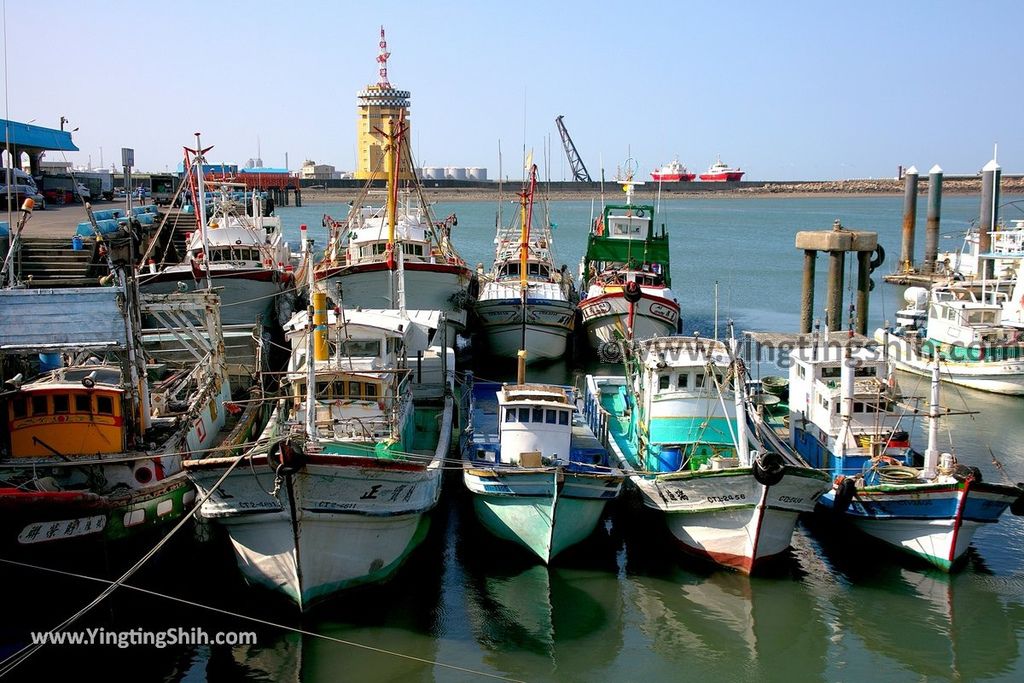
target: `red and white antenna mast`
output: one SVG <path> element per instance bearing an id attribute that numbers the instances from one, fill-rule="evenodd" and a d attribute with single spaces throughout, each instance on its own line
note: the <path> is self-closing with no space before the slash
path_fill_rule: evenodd
<path id="1" fill-rule="evenodd" d="M 383 26 L 381 26 L 379 47 L 380 51 L 377 60 L 380 65 L 379 72 L 379 80 L 378 85 L 384 88 L 391 88 L 387 75 L 387 62 L 390 54 L 387 50 L 387 43 L 385 37 L 385 31 Z"/>

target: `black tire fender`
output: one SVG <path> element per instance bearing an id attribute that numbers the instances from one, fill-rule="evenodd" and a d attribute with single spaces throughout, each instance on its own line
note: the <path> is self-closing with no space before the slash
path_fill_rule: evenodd
<path id="1" fill-rule="evenodd" d="M 634 281 L 627 282 L 624 288 L 624 297 L 627 302 L 634 304 L 641 300 L 642 292 L 640 286 Z"/>
<path id="2" fill-rule="evenodd" d="M 872 257 L 868 264 L 871 271 L 875 270 L 884 263 L 885 257 L 885 251 L 881 243 L 877 244 Z"/>
<path id="3" fill-rule="evenodd" d="M 836 487 L 836 491 L 832 510 L 835 514 L 840 515 L 845 513 L 848 509 L 856 493 L 856 487 L 855 480 L 850 478 L 843 478 Z"/>
<path id="4" fill-rule="evenodd" d="M 785 463 L 781 455 L 773 452 L 768 452 L 762 454 L 755 458 L 752 467 L 755 480 L 759 483 L 765 486 L 772 486 L 778 484 L 782 479 L 784 475 Z"/>

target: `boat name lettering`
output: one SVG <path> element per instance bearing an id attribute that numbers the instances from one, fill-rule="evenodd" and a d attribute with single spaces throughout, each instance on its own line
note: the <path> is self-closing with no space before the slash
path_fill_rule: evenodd
<path id="1" fill-rule="evenodd" d="M 18 544 L 30 544 L 80 536 L 102 531 L 106 523 L 106 517 L 102 515 L 89 517 L 48 522 L 37 522 L 26 525 L 18 536 Z"/>
<path id="2" fill-rule="evenodd" d="M 802 497 L 788 496 L 779 496 L 778 498 L 779 502 L 786 503 L 790 503 L 797 504 L 802 503 L 804 499 Z"/>
<path id="3" fill-rule="evenodd" d="M 382 485 L 373 485 L 370 489 L 363 493 L 360 497 L 362 499 L 376 499 L 379 491 L 382 487 Z"/>
<path id="4" fill-rule="evenodd" d="M 337 510 L 354 509 L 358 506 L 354 503 L 338 503 L 331 501 L 322 501 L 324 500 L 318 502 L 317 507 L 323 509 L 332 509 Z"/>
<path id="5" fill-rule="evenodd" d="M 267 501 L 239 501 L 236 506 L 241 509 L 275 509 L 279 507 L 278 504 Z"/>
<path id="6" fill-rule="evenodd" d="M 665 497 L 675 501 L 687 501 L 690 499 L 684 492 L 670 488 L 665 490 Z"/>
<path id="7" fill-rule="evenodd" d="M 595 303 L 588 305 L 582 309 L 584 319 L 588 319 L 609 313 L 611 310 L 611 305 L 606 301 L 600 301 Z"/>
<path id="8" fill-rule="evenodd" d="M 731 495 L 713 496 L 708 496 L 706 500 L 710 503 L 724 503 L 745 500 L 746 498 L 745 494 L 729 494 Z"/>
<path id="9" fill-rule="evenodd" d="M 673 309 L 658 303 L 651 303 L 650 310 L 651 315 L 674 323 L 678 315 Z"/>

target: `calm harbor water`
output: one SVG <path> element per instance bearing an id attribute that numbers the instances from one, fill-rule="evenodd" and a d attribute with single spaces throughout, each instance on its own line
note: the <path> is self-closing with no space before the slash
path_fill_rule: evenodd
<path id="1" fill-rule="evenodd" d="M 451 471 L 428 539 L 390 583 L 344 594 L 301 619 L 280 599 L 242 584 L 226 545 L 181 539 L 132 582 L 198 603 L 307 631 L 308 635 L 122 589 L 82 623 L 111 630 L 203 627 L 205 631 L 256 631 L 259 643 L 247 646 L 99 647 L 47 646 L 15 671 L 14 677 L 50 678 L 89 670 L 128 680 L 413 681 L 481 680 L 481 673 L 529 681 L 773 680 L 1022 680 L 1024 672 L 1019 643 L 1024 635 L 1024 520 L 1008 516 L 977 534 L 967 567 L 952 577 L 921 567 L 855 539 L 841 539 L 813 519 L 797 527 L 792 554 L 771 575 L 751 578 L 700 564 L 674 552 L 661 522 L 628 498 L 613 505 L 598 534 L 545 569 L 511 546 L 491 539 L 477 526 L 457 472 Z M 732 317 L 738 330 L 796 330 L 802 257 L 792 246 L 796 230 L 829 229 L 837 217 L 847 228 L 877 230 L 889 260 L 876 272 L 870 320 L 877 326 L 901 307 L 901 292 L 880 282 L 899 257 L 902 197 L 691 199 L 665 202 L 658 215 L 671 232 L 673 285 L 683 305 L 683 329 L 713 335 L 716 281 L 721 322 Z M 1024 481 L 1024 400 L 944 387 L 944 403 L 981 412 L 947 420 L 959 460 L 980 467 L 986 479 L 999 480 L 996 457 L 1013 481 Z M 0 638 L 3 657 L 20 647 L 28 630 L 50 628 L 100 592 L 100 584 L 0 566 L 8 591 Z M 459 214 L 453 237 L 467 262 L 491 264 L 495 211 L 493 203 L 440 203 L 436 215 Z M 592 203 L 565 201 L 551 204 L 557 257 L 575 272 L 583 250 Z M 945 197 L 940 250 L 954 250 L 979 210 L 978 197 Z M 343 216 L 347 207 L 326 203 L 279 209 L 295 242 L 299 223 L 306 223 L 320 248 L 326 242 L 321 215 Z M 530 379 L 568 382 L 575 367 L 569 362 L 529 370 Z M 477 359 L 477 372 L 493 379 L 512 379 L 514 370 Z M 900 377 L 904 390 L 924 394 L 926 387 L 911 376 Z M 923 249 L 924 200 L 918 214 L 918 259 Z M 824 281 L 819 275 L 818 311 L 824 308 Z"/>

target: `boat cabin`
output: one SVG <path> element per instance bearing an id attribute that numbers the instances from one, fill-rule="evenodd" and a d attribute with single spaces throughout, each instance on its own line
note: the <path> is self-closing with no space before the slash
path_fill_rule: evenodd
<path id="1" fill-rule="evenodd" d="M 527 261 L 527 279 L 535 281 L 552 281 L 552 271 L 549 263 L 532 259 Z M 497 270 L 497 281 L 519 280 L 521 263 L 517 260 L 514 261 L 510 260 L 499 264 Z"/>
<path id="2" fill-rule="evenodd" d="M 890 377 L 881 348 L 876 346 L 853 348 L 847 360 L 844 348 L 829 345 L 816 348 L 806 347 L 794 350 L 790 355 L 789 397 L 791 441 L 798 452 L 815 468 L 836 469 L 837 473 L 858 474 L 872 456 L 887 455 L 905 460 L 909 455 L 908 429 L 910 425 L 897 403 L 901 398 L 894 378 Z M 843 384 L 845 380 L 849 389 L 850 398 L 845 409 L 848 413 L 849 423 L 844 427 Z"/>
<path id="3" fill-rule="evenodd" d="M 6 415 L 10 441 L 10 454 L 12 458 L 33 457 L 52 457 L 118 453 L 125 450 L 126 442 L 124 413 L 125 407 L 124 390 L 120 387 L 121 373 L 117 368 L 84 366 L 62 369 L 23 386 L 6 398 Z"/>
<path id="4" fill-rule="evenodd" d="M 649 205 L 629 205 L 627 206 L 607 206 L 603 216 L 598 218 L 594 226 L 593 232 L 596 236 L 619 240 L 646 240 L 652 235 L 653 227 L 654 207 Z"/>
<path id="5" fill-rule="evenodd" d="M 569 462 L 574 408 L 564 388 L 555 386 L 531 384 L 527 385 L 505 385 L 497 393 L 499 409 L 499 436 L 500 446 L 499 459 L 501 463 L 527 467 L 540 467 L 552 464 L 558 461 Z"/>

